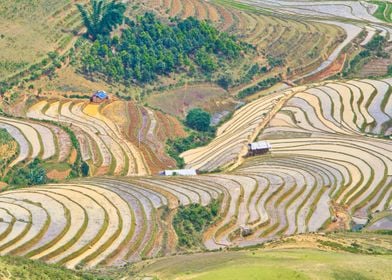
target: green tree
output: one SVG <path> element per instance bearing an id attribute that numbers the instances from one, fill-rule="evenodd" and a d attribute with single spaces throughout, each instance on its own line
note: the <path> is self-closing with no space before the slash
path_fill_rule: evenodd
<path id="1" fill-rule="evenodd" d="M 28 169 L 29 171 L 27 177 L 28 181 L 28 185 L 36 185 L 43 184 L 47 183 L 48 179 L 46 174 L 46 170 L 42 167 L 40 160 L 36 159 L 34 159 L 33 162 L 28 165 Z"/>
<path id="2" fill-rule="evenodd" d="M 49 179 L 47 177 L 45 168 L 42 166 L 42 162 L 38 159 L 34 159 L 33 161 L 26 166 L 20 165 L 15 166 L 9 171 L 4 179 L 4 181 L 11 185 L 18 186 L 28 186 L 44 184 L 48 183 Z"/>
<path id="3" fill-rule="evenodd" d="M 91 6 L 90 9 L 86 9 L 82 4 L 77 4 L 78 9 L 80 12 L 84 24 L 87 29 L 87 33 L 89 37 L 93 40 L 97 39 L 97 35 L 107 35 L 117 26 L 122 23 L 124 17 L 124 13 L 126 9 L 125 4 L 114 0 L 107 2 L 104 0 L 91 0 L 90 3 Z"/>
<path id="4" fill-rule="evenodd" d="M 388 72 L 387 70 L 388 75 L 392 75 L 392 65 L 389 65 L 388 68 Z"/>
<path id="5" fill-rule="evenodd" d="M 208 131 L 210 127 L 211 117 L 209 113 L 199 108 L 196 108 L 191 110 L 187 113 L 185 124 L 189 127 L 196 130 L 201 131 Z"/>

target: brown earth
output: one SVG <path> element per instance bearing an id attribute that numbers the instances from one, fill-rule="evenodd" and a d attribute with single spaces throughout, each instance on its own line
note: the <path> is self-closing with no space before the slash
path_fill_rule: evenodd
<path id="1" fill-rule="evenodd" d="M 304 79 L 303 83 L 307 83 L 311 82 L 320 81 L 324 80 L 341 72 L 342 71 L 345 64 L 346 59 L 347 55 L 344 53 L 342 53 L 330 66 L 323 70 L 311 76 Z"/>

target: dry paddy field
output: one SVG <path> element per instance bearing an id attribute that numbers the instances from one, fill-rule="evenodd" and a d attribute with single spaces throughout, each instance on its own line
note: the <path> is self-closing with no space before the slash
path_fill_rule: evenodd
<path id="1" fill-rule="evenodd" d="M 219 220 L 202 234 L 204 246 L 211 250 L 225 247 L 254 245 L 283 236 L 347 227 L 350 221 L 365 225 L 370 214 L 384 212 L 392 208 L 392 143 L 387 137 L 391 135 L 392 99 L 390 92 L 391 80 L 352 80 L 343 82 L 330 81 L 264 96 L 239 109 L 230 120 L 219 128 L 218 137 L 207 146 L 184 154 L 188 167 L 209 171 L 237 162 L 231 170 L 221 173 L 169 178 L 152 176 L 126 177 L 99 177 L 9 191 L 0 193 L 0 254 L 12 254 L 64 265 L 71 268 L 101 265 L 118 265 L 143 259 L 176 253 L 177 238 L 172 225 L 173 216 L 178 206 L 196 203 L 207 205 L 217 198 L 221 204 Z M 78 138 L 86 137 L 84 156 L 92 156 L 92 151 L 96 152 L 101 165 L 106 164 L 119 174 L 133 174 L 139 166 L 135 155 L 145 156 L 124 129 L 123 118 L 113 119 L 116 109 L 125 106 L 132 110 L 134 103 L 111 104 L 101 107 L 78 101 L 41 101 L 28 110 L 29 118 L 54 120 L 64 123 L 71 123 L 70 128 L 77 132 Z M 0 122 L 16 131 L 14 139 L 28 132 L 27 154 L 40 156 L 56 154 L 56 146 L 42 145 L 42 136 L 52 130 L 45 124 L 30 120 L 14 120 L 1 118 Z M 270 154 L 242 160 L 246 145 L 256 139 L 267 139 L 273 146 Z M 144 108 L 146 112 L 141 114 L 148 128 L 143 135 L 146 139 L 153 136 L 157 124 L 153 121 L 152 112 Z M 243 236 L 240 231 L 244 228 L 249 229 L 249 235 Z"/>
<path id="2" fill-rule="evenodd" d="M 82 160 L 89 163 L 92 175 L 112 174 L 117 175 L 140 175 L 155 174 L 160 170 L 175 166 L 175 161 L 164 154 L 164 144 L 168 138 L 184 136 L 185 132 L 177 119 L 154 110 L 129 102 L 115 101 L 102 106 L 82 101 L 76 101 L 65 99 L 59 100 L 42 100 L 29 107 L 24 118 L 18 118 L 0 117 L 0 127 L 6 130 L 18 144 L 18 153 L 8 165 L 8 169 L 17 164 L 28 162 L 35 158 L 39 158 L 48 163 L 70 163 L 74 160 L 76 151 L 69 134 L 63 127 L 70 129 L 76 137 Z M 58 122 L 62 127 L 58 126 Z"/>

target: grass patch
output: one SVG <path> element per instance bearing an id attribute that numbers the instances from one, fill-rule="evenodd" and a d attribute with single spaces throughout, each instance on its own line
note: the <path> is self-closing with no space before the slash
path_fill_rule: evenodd
<path id="1" fill-rule="evenodd" d="M 392 260 L 390 256 L 371 256 L 358 254 L 354 256 L 345 252 L 329 252 L 312 249 L 297 248 L 299 249 L 258 249 L 195 254 L 193 255 L 185 255 L 161 259 L 151 263 L 144 262 L 140 264 L 139 271 L 136 271 L 137 275 L 149 276 L 161 279 L 212 279 L 216 280 L 223 279 L 227 280 L 236 279 L 322 279 L 385 279 L 385 276 L 392 273 Z"/>
<path id="2" fill-rule="evenodd" d="M 0 258 L 0 279 L 9 279 L 18 280 L 22 279 L 35 280 L 49 279 L 66 280 L 98 280 L 111 279 L 106 277 L 100 277 L 85 273 L 72 271 L 58 266 L 52 265 L 48 265 L 42 262 L 38 261 L 34 261 L 23 258 L 17 257 L 5 256 Z"/>

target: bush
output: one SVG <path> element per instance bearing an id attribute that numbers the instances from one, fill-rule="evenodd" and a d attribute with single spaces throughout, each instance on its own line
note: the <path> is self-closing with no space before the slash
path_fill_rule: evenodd
<path id="1" fill-rule="evenodd" d="M 180 154 L 188 150 L 202 146 L 207 144 L 215 137 L 214 131 L 207 132 L 192 132 L 189 136 L 182 138 L 168 139 L 166 143 L 166 153 L 171 157 L 176 160 L 178 168 L 183 168 L 185 164 L 184 160 L 180 156 Z"/>
<path id="2" fill-rule="evenodd" d="M 204 132 L 209 130 L 210 126 L 211 119 L 211 115 L 207 112 L 199 108 L 194 108 L 196 109 L 191 109 L 188 113 L 186 117 L 185 124 L 190 128 L 194 129 L 198 131 L 202 131 Z"/>
<path id="3" fill-rule="evenodd" d="M 245 90 L 241 90 L 238 94 L 237 97 L 242 98 L 246 97 L 260 91 L 271 87 L 282 80 L 281 76 L 277 76 L 269 78 L 261 81 L 255 85 L 244 89 Z"/>
<path id="4" fill-rule="evenodd" d="M 233 84 L 233 80 L 231 76 L 227 74 L 228 75 L 221 76 L 218 80 L 217 82 L 219 86 L 220 86 L 226 90 Z"/>
<path id="5" fill-rule="evenodd" d="M 7 174 L 4 179 L 5 182 L 11 185 L 18 186 L 28 186 L 44 184 L 48 183 L 49 179 L 47 178 L 46 171 L 42 164 L 41 160 L 35 159 L 26 166 L 18 165 L 12 168 Z"/>
<path id="6" fill-rule="evenodd" d="M 388 75 L 392 75 L 392 65 L 389 65 L 388 68 Z"/>
<path id="7" fill-rule="evenodd" d="M 383 46 L 386 41 L 385 37 L 384 37 L 380 35 L 375 35 L 370 42 L 366 44 L 365 48 L 372 51 L 382 51 L 383 47 Z"/>
<path id="8" fill-rule="evenodd" d="M 219 212 L 220 206 L 218 201 L 214 200 L 209 205 L 205 207 L 199 204 L 192 204 L 188 206 L 180 206 L 173 220 L 173 226 L 177 234 L 179 246 L 189 248 L 202 246 L 202 232 L 217 219 Z"/>

